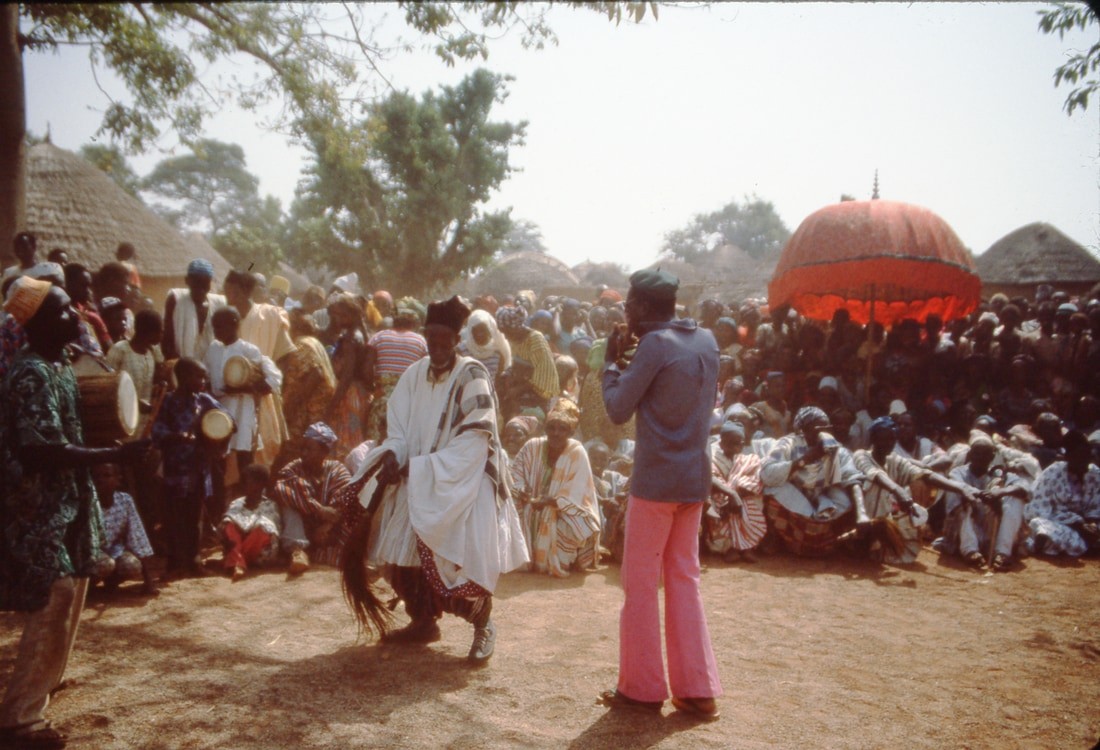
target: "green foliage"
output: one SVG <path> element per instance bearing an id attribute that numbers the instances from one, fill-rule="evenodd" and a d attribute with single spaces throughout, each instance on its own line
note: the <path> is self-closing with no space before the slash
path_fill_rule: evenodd
<path id="1" fill-rule="evenodd" d="M 280 201 L 272 196 L 268 196 L 237 223 L 213 239 L 213 246 L 237 269 L 250 269 L 269 275 L 279 273 L 278 264 L 284 255 L 283 250 L 286 239 L 286 226 Z"/>
<path id="2" fill-rule="evenodd" d="M 1055 70 L 1054 79 L 1056 87 L 1066 84 L 1072 87 L 1064 103 L 1064 109 L 1071 116 L 1076 108 L 1087 109 L 1089 96 L 1100 89 L 1100 41 L 1096 41 L 1086 52 L 1074 50 L 1068 52 L 1066 61 Z M 1058 34 L 1059 38 L 1064 40 L 1066 34 L 1076 31 L 1087 32 L 1098 23 L 1097 14 L 1087 5 L 1074 3 L 1052 3 L 1050 8 L 1038 11 L 1040 17 L 1039 28 L 1045 34 Z"/>
<path id="3" fill-rule="evenodd" d="M 670 232 L 666 235 L 662 251 L 688 262 L 701 260 L 718 248 L 728 244 L 736 246 L 755 258 L 779 252 L 789 238 L 791 233 L 776 212 L 772 203 L 765 201 L 754 195 L 745 197 L 742 203 L 734 201 L 715 212 L 696 215 L 686 227 Z"/>
<path id="4" fill-rule="evenodd" d="M 507 212 L 485 212 L 484 204 L 512 170 L 508 160 L 508 148 L 521 144 L 526 123 L 493 122 L 489 118 L 493 104 L 504 100 L 506 78 L 480 69 L 456 85 L 416 97 L 397 91 L 369 108 L 367 120 L 345 131 L 330 130 L 331 138 L 313 143 L 313 162 L 291 210 L 293 258 L 303 264 L 323 262 L 340 272 L 357 271 L 368 286 L 383 284 L 402 291 L 422 295 L 477 267 L 499 249 L 513 225 Z"/>
<path id="5" fill-rule="evenodd" d="M 168 201 L 169 205 L 155 204 L 152 208 L 180 229 L 201 232 L 209 241 L 219 237 L 230 228 L 241 223 L 244 217 L 256 211 L 259 205 L 258 179 L 247 170 L 243 148 L 211 139 L 204 139 L 193 144 L 192 153 L 160 161 L 149 175 L 142 180 L 141 190 Z"/>
<path id="6" fill-rule="evenodd" d="M 501 254 L 506 255 L 522 252 L 533 252 L 544 253 L 548 252 L 543 240 L 541 230 L 535 222 L 523 219 L 513 221 L 510 229 L 504 239 L 500 250 Z"/>
<path id="7" fill-rule="evenodd" d="M 378 3 L 285 3 L 229 2 L 225 3 L 22 3 L 19 10 L 27 31 L 20 36 L 21 48 L 34 51 L 49 50 L 61 45 L 86 45 L 94 64 L 103 64 L 119 75 L 133 101 L 110 101 L 99 132 L 135 151 L 146 150 L 168 129 L 186 144 L 201 136 L 203 119 L 232 99 L 250 110 L 273 100 L 284 103 L 283 115 L 269 125 L 287 128 L 292 134 L 311 139 L 334 123 L 346 128 L 360 102 L 372 99 L 379 83 L 388 84 L 381 67 L 399 49 L 378 43 L 373 36 Z M 487 57 L 489 41 L 516 28 L 522 30 L 524 45 L 538 48 L 557 40 L 544 19 L 550 5 L 520 2 L 400 2 L 408 26 L 430 41 L 435 52 L 449 63 Z M 616 23 L 625 18 L 640 22 L 648 13 L 657 17 L 656 2 L 570 2 L 563 5 L 600 12 Z M 199 78 L 196 63 L 227 58 L 254 63 L 249 74 L 213 81 Z"/>
<path id="8" fill-rule="evenodd" d="M 139 199 L 140 179 L 131 166 L 119 147 L 115 145 L 99 144 L 86 144 L 80 148 L 80 154 L 84 159 L 93 164 L 108 175 L 125 191 L 132 196 Z"/>

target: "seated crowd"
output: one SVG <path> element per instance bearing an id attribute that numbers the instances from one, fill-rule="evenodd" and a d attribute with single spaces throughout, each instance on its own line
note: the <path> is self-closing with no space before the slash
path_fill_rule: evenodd
<path id="1" fill-rule="evenodd" d="M 1100 549 L 1100 300 L 1041 288 L 1034 300 L 993 297 L 970 316 L 947 324 L 933 315 L 884 327 L 856 325 L 842 309 L 827 323 L 804 319 L 789 308 L 769 309 L 764 301 L 704 299 L 690 314 L 713 333 L 720 350 L 719 388 L 713 395 L 712 486 L 700 530 L 701 549 L 734 563 L 785 548 L 797 554 L 847 553 L 894 564 L 912 563 L 925 543 L 974 567 L 1010 571 L 1022 556 L 1081 556 Z M 232 270 L 214 293 L 214 269 L 203 259 L 186 266 L 186 288 L 171 290 L 162 313 L 142 296 L 136 266 L 120 260 L 93 273 L 79 264 L 37 263 L 32 253 L 4 273 L 3 297 L 16 298 L 30 278 L 65 288 L 80 318 L 82 333 L 71 353 L 130 374 L 141 404 L 138 436 L 150 436 L 156 451 L 146 467 L 96 466 L 94 479 L 106 531 L 98 577 L 110 588 L 125 579 L 143 580 L 142 591 L 155 592 L 152 559 L 165 558 L 172 577 L 202 573 L 203 549 L 220 544 L 225 571 L 237 581 L 252 567 L 281 563 L 298 575 L 314 564 L 335 565 L 360 512 L 356 474 L 368 452 L 385 439 L 388 401 L 403 371 L 427 355 L 423 302 L 384 291 L 363 294 L 354 273 L 291 299 L 287 280 Z M 591 302 L 519 290 L 513 295 L 476 297 L 458 351 L 483 363 L 493 380 L 512 494 L 526 532 L 532 571 L 562 577 L 621 557 L 624 509 L 630 493 L 634 423 L 615 424 L 606 412 L 600 380 L 609 333 L 626 322 L 621 294 L 603 287 Z M 16 314 L 0 321 L 0 377 L 8 370 L 25 340 Z"/>

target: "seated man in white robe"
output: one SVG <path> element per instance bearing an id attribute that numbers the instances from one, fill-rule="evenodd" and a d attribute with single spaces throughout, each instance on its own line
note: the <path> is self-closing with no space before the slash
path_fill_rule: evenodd
<path id="1" fill-rule="evenodd" d="M 868 521 L 864 508 L 861 485 L 863 476 L 856 467 L 849 452 L 827 432 L 830 426 L 827 415 L 818 407 L 807 406 L 799 410 L 794 421 L 795 432 L 778 439 L 762 465 L 760 476 L 764 486 L 764 495 L 772 497 L 789 510 L 799 515 L 823 521 L 841 516 L 854 506 L 857 512 L 856 523 Z"/>
<path id="2" fill-rule="evenodd" d="M 460 331 L 470 311 L 464 303 L 455 296 L 446 302 L 433 302 L 428 308 L 425 331 L 429 355 L 409 367 L 398 379 L 387 407 L 387 438 L 370 453 L 355 476 L 356 484 L 377 468 L 378 474 L 365 485 L 359 498 L 372 498 L 381 484 L 378 531 L 366 556 L 369 563 L 383 568 L 412 621 L 407 627 L 382 635 L 390 642 L 429 643 L 442 638 L 437 621 L 445 611 L 472 622 L 476 632 L 467 659 L 483 664 L 493 653 L 497 630 L 490 618 L 493 592 L 500 575 L 529 561 L 520 521 L 506 485 L 504 454 L 497 431 L 497 405 L 488 370 L 477 360 L 456 355 Z M 370 630 L 379 626 L 373 618 L 364 619 L 356 601 L 368 596 L 349 585 L 349 565 L 344 566 L 345 589 L 362 624 Z"/>
<path id="3" fill-rule="evenodd" d="M 1041 473 L 1033 489 L 1031 500 L 1023 511 L 1031 533 L 1028 542 L 1029 551 L 1036 555 L 1077 557 L 1100 550 L 1100 470 L 1092 461 L 1091 445 L 1084 433 L 1074 430 L 1066 434 L 1062 440 L 1066 460 L 1053 463 Z"/>
<path id="4" fill-rule="evenodd" d="M 1010 570 L 1023 523 L 1024 507 L 1030 495 L 1029 485 L 1026 480 L 1001 466 L 994 465 L 999 451 L 991 438 L 977 429 L 972 433 L 966 462 L 949 472 L 949 478 L 977 490 L 977 498 L 973 499 L 953 492 L 944 494 L 946 517 L 942 536 L 933 542 L 933 547 L 942 554 L 959 554 L 970 566 L 980 569 L 988 564 L 996 571 Z"/>

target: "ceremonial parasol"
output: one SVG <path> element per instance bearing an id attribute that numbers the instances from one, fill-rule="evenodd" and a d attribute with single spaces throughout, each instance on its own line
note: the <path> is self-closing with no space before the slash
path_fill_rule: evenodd
<path id="1" fill-rule="evenodd" d="M 938 314 L 945 322 L 971 313 L 979 303 L 981 283 L 970 255 L 950 226 L 931 210 L 910 204 L 875 199 L 868 201 L 847 201 L 825 207 L 806 217 L 785 246 L 769 287 L 769 304 L 773 309 L 786 303 L 808 318 L 829 321 L 837 309 L 847 309 L 854 323 L 878 322 L 887 326 L 908 317 L 922 322 L 929 314 Z"/>

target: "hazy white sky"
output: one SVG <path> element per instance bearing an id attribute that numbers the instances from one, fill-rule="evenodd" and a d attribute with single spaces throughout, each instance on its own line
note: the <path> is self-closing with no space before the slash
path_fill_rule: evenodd
<path id="1" fill-rule="evenodd" d="M 549 251 L 567 262 L 614 260 L 636 269 L 656 258 L 665 233 L 686 224 L 692 217 L 753 193 L 772 202 L 792 232 L 807 215 L 847 193 L 869 199 L 876 168 L 883 198 L 925 205 L 940 214 L 976 254 L 1004 235 L 1031 221 L 1047 221 L 1095 252 L 1100 243 L 1100 101 L 1068 118 L 1061 107 L 1067 91 L 1053 88 L 1053 71 L 1071 48 L 1085 48 L 1096 40 L 1081 33 L 1063 40 L 1037 32 L 1038 3 L 894 4 L 715 3 L 709 7 L 662 7 L 660 19 L 615 26 L 596 13 L 554 8 L 549 17 L 561 45 L 538 51 L 521 49 L 517 35 L 496 41 L 486 62 L 447 68 L 428 52 L 394 58 L 384 70 L 396 86 L 416 92 L 455 82 L 478 65 L 515 76 L 510 96 L 494 117 L 529 122 L 526 145 L 516 150 L 512 161 L 523 170 L 509 179 L 492 203 L 540 226 Z M 29 129 L 41 135 L 49 126 L 54 144 L 74 150 L 93 139 L 106 100 L 93 83 L 84 51 L 25 55 Z M 263 191 L 290 204 L 305 152 L 258 128 L 255 115 L 229 108 L 209 123 L 209 136 L 241 144 Z M 379 4 L 373 11 L 387 18 L 387 28 L 402 29 L 399 9 Z M 136 170 L 145 174 L 164 153 L 134 159 Z"/>

